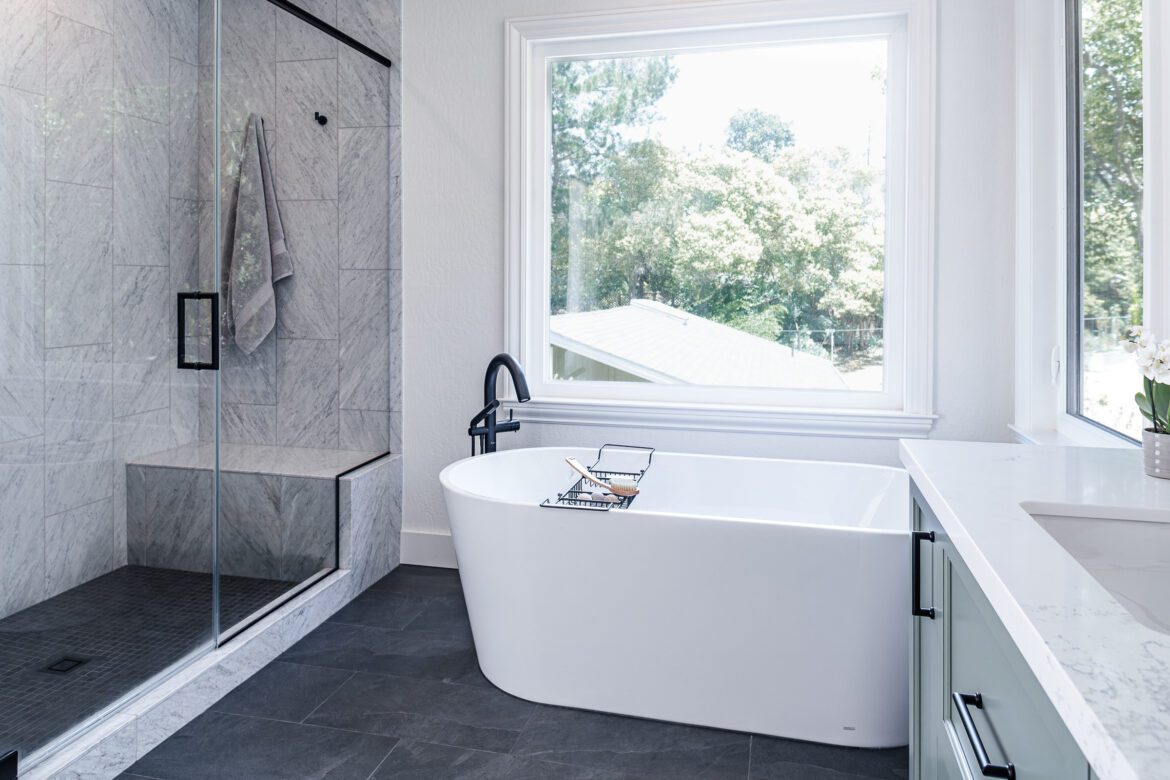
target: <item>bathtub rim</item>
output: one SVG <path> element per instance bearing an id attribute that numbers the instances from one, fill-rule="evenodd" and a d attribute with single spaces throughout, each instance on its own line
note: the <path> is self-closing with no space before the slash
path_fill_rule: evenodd
<path id="1" fill-rule="evenodd" d="M 786 521 L 679 512 L 652 511 L 636 509 L 619 510 L 625 515 L 660 518 L 675 518 L 784 527 L 815 529 L 838 532 L 861 533 L 883 535 L 908 536 L 911 531 L 909 517 L 904 529 L 878 528 L 808 522 Z M 453 484 L 451 474 L 460 467 L 486 458 L 499 459 L 515 452 L 589 450 L 594 448 L 579 446 L 543 446 L 518 448 L 480 455 L 463 457 L 449 464 L 441 470 L 439 477 L 442 489 L 470 499 L 509 506 L 540 509 L 540 505 L 481 494 Z M 898 473 L 908 476 L 908 470 L 899 467 L 844 461 L 808 460 L 793 458 L 775 458 L 756 456 L 718 455 L 656 450 L 655 455 L 674 455 L 735 461 L 761 461 L 815 465 L 841 466 Z M 550 511 L 566 512 L 575 511 L 569 509 L 551 509 Z"/>

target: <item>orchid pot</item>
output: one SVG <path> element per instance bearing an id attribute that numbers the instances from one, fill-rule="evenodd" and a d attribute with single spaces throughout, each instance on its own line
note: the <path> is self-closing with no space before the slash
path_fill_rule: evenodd
<path id="1" fill-rule="evenodd" d="M 1133 353 L 1144 378 L 1144 392 L 1139 392 L 1135 397 L 1139 410 L 1150 426 L 1144 429 L 1142 437 L 1145 473 L 1156 478 L 1170 479 L 1170 340 L 1158 342 L 1152 334 L 1139 327 L 1133 329 L 1124 344 L 1127 351 Z"/>

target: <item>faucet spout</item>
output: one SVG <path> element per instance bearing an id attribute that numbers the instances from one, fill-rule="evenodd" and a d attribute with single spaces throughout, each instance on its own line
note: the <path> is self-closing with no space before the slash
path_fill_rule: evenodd
<path id="1" fill-rule="evenodd" d="M 484 378 L 484 408 L 471 423 L 470 435 L 479 437 L 481 454 L 495 452 L 497 433 L 519 430 L 520 423 L 509 418 L 507 422 L 497 423 L 496 410 L 500 403 L 496 395 L 497 379 L 501 367 L 507 370 L 515 388 L 518 401 L 522 403 L 530 400 L 531 396 L 523 370 L 515 359 L 507 353 L 499 353 L 489 363 Z M 482 427 L 474 427 L 479 420 L 483 421 Z"/>
<path id="2" fill-rule="evenodd" d="M 506 368 L 509 374 L 516 391 L 519 402 L 528 402 L 531 397 L 524 373 L 517 361 L 508 353 L 499 353 L 489 363 L 485 374 L 484 387 L 484 402 L 485 406 L 496 399 L 496 387 L 498 374 L 501 367 Z"/>

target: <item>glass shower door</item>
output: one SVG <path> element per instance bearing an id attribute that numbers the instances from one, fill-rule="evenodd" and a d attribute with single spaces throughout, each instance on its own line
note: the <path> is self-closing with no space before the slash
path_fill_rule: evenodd
<path id="1" fill-rule="evenodd" d="M 389 451 L 391 409 L 390 374 L 390 84 L 387 64 L 333 29 L 339 22 L 337 4 L 296 4 L 320 16 L 289 12 L 287 4 L 270 0 L 220 0 L 218 119 L 219 162 L 218 205 L 221 244 L 214 260 L 222 305 L 218 418 L 220 481 L 217 548 L 222 642 L 263 614 L 343 565 L 341 476 Z"/>
<path id="2" fill-rule="evenodd" d="M 8 44 L 0 48 L 0 313 L 0 611 L 0 756 L 17 751 L 22 772 L 32 769 L 56 745 L 154 680 L 214 646 L 213 583 L 214 460 L 199 449 L 202 425 L 215 419 L 210 407 L 201 407 L 199 374 L 177 366 L 176 292 L 199 289 L 200 258 L 215 244 L 208 203 L 213 169 L 200 154 L 200 139 L 212 137 L 200 106 L 212 104 L 206 54 L 214 49 L 213 0 L 129 3 L 113 15 L 92 4 L 57 4 L 18 0 L 5 4 Z"/>

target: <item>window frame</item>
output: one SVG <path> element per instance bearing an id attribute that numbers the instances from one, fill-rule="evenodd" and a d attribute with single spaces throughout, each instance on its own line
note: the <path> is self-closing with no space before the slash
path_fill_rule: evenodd
<path id="1" fill-rule="evenodd" d="M 508 55 L 507 188 L 507 346 L 527 368 L 533 401 L 515 409 L 518 416 L 536 422 L 590 421 L 621 426 L 633 416 L 659 420 L 661 426 L 724 429 L 749 417 L 756 429 L 837 435 L 926 436 L 933 422 L 933 326 L 935 97 L 934 92 L 935 0 L 773 0 L 751 4 L 670 7 L 639 11 L 508 20 L 506 27 Z M 883 392 L 685 386 L 644 383 L 553 381 L 548 370 L 549 200 L 547 63 L 553 59 L 689 50 L 799 39 L 811 40 L 879 35 L 890 39 L 891 82 L 897 69 L 904 72 L 905 91 L 892 90 L 888 135 L 902 137 L 901 145 L 888 139 L 887 203 L 901 201 L 903 214 L 887 213 L 886 303 L 883 326 L 887 355 Z"/>
<path id="2" fill-rule="evenodd" d="M 1128 442 L 1137 443 L 1136 439 L 1086 415 L 1084 411 L 1084 331 L 1082 324 L 1084 301 L 1084 210 L 1083 97 L 1082 0 L 1066 0 L 1064 9 L 1066 80 L 1065 104 L 1066 116 L 1066 213 L 1065 328 L 1065 413 L 1079 424 L 1095 429 Z M 1149 265 L 1149 258 L 1144 257 L 1143 266 Z"/>
<path id="3" fill-rule="evenodd" d="M 1082 205 L 1079 180 L 1080 84 L 1079 0 L 1050 0 L 1016 5 L 1017 110 L 1016 123 L 1017 157 L 1016 394 L 1014 430 L 1017 440 L 1029 443 L 1122 448 L 1138 447 L 1136 440 L 1080 414 L 1080 389 L 1072 389 L 1080 376 L 1080 210 Z M 1146 325 L 1159 334 L 1170 334 L 1170 144 L 1150 139 L 1166 138 L 1170 124 L 1170 7 L 1144 2 L 1143 89 L 1145 195 L 1143 205 L 1145 268 L 1143 297 Z"/>

